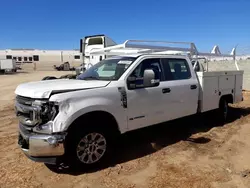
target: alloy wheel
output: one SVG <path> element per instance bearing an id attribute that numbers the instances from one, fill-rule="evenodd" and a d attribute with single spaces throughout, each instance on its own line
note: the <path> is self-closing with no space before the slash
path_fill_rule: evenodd
<path id="1" fill-rule="evenodd" d="M 101 159 L 106 151 L 107 145 L 106 139 L 105 138 L 102 134 L 93 132 L 95 133 L 90 133 L 85 136 L 80 141 L 77 146 L 77 156 L 81 162 L 82 162 L 86 164 L 91 164 L 95 163 Z"/>

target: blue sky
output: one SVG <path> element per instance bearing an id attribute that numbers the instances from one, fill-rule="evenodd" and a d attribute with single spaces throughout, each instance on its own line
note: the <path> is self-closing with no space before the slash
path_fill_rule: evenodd
<path id="1" fill-rule="evenodd" d="M 85 35 L 100 34 L 106 34 L 119 43 L 127 39 L 145 39 L 156 40 L 189 41 L 195 42 L 199 50 L 208 51 L 216 44 L 220 45 L 222 51 L 228 51 L 238 43 L 241 50 L 247 47 L 250 53 L 250 0 L 242 0 L 171 0 L 122 0 L 62 0 L 6 0 L 1 2 L 0 21 L 1 25 L 0 30 L 0 49 L 11 48 L 27 48 L 50 49 L 79 49 L 79 39 Z"/>

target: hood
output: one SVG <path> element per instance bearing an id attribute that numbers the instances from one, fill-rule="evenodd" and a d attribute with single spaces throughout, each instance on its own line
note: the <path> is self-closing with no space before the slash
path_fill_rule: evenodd
<path id="1" fill-rule="evenodd" d="M 103 87 L 107 86 L 110 82 L 110 81 L 87 80 L 82 80 L 62 79 L 54 80 L 49 80 L 33 82 L 29 82 L 27 83 L 21 84 L 16 88 L 15 93 L 17 95 L 33 98 L 49 98 L 52 93 L 61 92 L 59 93 L 70 91 L 95 88 Z"/>

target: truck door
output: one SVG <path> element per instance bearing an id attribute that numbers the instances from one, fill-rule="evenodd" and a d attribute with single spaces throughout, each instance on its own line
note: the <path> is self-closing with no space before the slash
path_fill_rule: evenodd
<path id="1" fill-rule="evenodd" d="M 164 82 L 162 82 L 162 87 L 168 91 L 164 96 L 161 102 L 165 104 L 165 113 L 164 113 L 166 120 L 170 120 L 194 114 L 197 112 L 198 102 L 199 87 L 197 78 L 194 71 L 190 69 L 190 67 L 186 59 L 168 58 L 161 58 L 164 75 Z"/>
<path id="2" fill-rule="evenodd" d="M 159 86 L 151 87 L 147 87 L 149 88 L 144 87 L 132 89 L 127 89 L 127 96 L 128 118 L 128 126 L 129 130 L 137 129 L 140 128 L 145 127 L 149 125 L 156 124 L 161 122 L 161 117 L 164 112 L 164 105 L 162 102 L 164 96 L 162 92 L 163 87 L 161 81 Z M 160 58 L 154 58 L 148 59 L 142 60 L 142 61 L 134 70 L 130 76 L 132 75 L 139 79 L 141 78 L 142 86 L 143 84 L 143 76 L 144 70 L 153 66 L 159 68 L 157 69 L 161 72 Z"/>

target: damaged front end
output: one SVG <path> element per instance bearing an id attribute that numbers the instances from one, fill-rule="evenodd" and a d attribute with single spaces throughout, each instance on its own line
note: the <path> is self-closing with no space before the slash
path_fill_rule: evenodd
<path id="1" fill-rule="evenodd" d="M 19 120 L 19 139 L 18 143 L 21 148 L 26 155 L 33 160 L 42 162 L 51 163 L 55 163 L 47 160 L 50 158 L 54 161 L 54 157 L 60 156 L 64 154 L 64 148 L 63 144 L 65 139 L 66 133 L 53 133 L 53 121 L 59 112 L 59 105 L 55 102 L 51 102 L 47 100 L 38 100 L 20 96 L 17 96 L 16 99 L 15 108 L 16 114 Z"/>
<path id="2" fill-rule="evenodd" d="M 55 102 L 51 102 L 47 100 L 39 100 L 18 96 L 16 98 L 15 108 L 16 114 L 18 118 L 20 123 L 27 127 L 27 129 L 31 129 L 35 128 L 35 130 L 41 131 L 46 127 L 42 126 L 50 121 L 53 121 L 57 114 L 58 114 L 59 110 L 58 104 Z M 46 132 L 48 133 L 52 133 L 52 129 L 51 127 L 51 132 Z"/>

